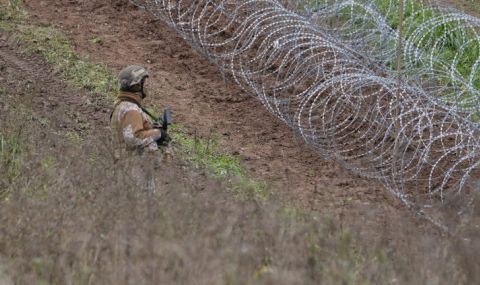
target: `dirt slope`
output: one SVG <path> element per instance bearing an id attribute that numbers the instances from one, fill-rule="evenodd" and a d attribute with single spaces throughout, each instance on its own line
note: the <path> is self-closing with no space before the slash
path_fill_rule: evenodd
<path id="1" fill-rule="evenodd" d="M 274 191 L 283 194 L 284 198 L 303 206 L 326 214 L 355 220 L 374 229 L 388 227 L 391 217 L 407 216 L 408 224 L 417 222 L 377 181 L 364 179 L 344 170 L 338 163 L 324 160 L 315 152 L 294 136 L 291 131 L 267 112 L 256 99 L 245 94 L 231 82 L 225 82 L 215 67 L 192 49 L 172 30 L 160 22 L 152 20 L 147 14 L 120 0 L 101 1 L 72 0 L 36 1 L 24 3 L 34 20 L 45 25 L 52 25 L 64 31 L 73 43 L 77 52 L 116 71 L 127 65 L 134 63 L 148 67 L 153 75 L 150 81 L 150 97 L 147 103 L 160 108 L 170 105 L 174 111 L 175 120 L 185 126 L 192 132 L 208 138 L 211 134 L 220 136 L 222 147 L 229 152 L 238 154 L 253 176 L 268 181 Z"/>

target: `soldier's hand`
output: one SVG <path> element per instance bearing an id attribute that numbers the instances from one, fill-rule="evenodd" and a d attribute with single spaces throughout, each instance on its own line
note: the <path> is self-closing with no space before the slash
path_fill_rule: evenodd
<path id="1" fill-rule="evenodd" d="M 165 130 L 161 129 L 161 136 L 157 141 L 157 143 L 159 146 L 164 145 L 168 145 L 169 142 L 171 142 L 171 139 L 167 132 Z"/>
<path id="2" fill-rule="evenodd" d="M 153 128 L 160 129 L 164 128 L 163 127 L 163 122 L 160 120 L 156 121 L 153 123 Z"/>

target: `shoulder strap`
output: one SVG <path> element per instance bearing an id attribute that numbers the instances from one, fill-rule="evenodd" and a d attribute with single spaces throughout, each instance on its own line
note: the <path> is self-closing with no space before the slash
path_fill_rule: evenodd
<path id="1" fill-rule="evenodd" d="M 122 102 L 124 101 L 122 100 L 118 101 L 117 101 L 113 107 L 111 112 L 110 115 L 110 121 L 112 120 L 113 114 L 118 105 Z"/>
<path id="2" fill-rule="evenodd" d="M 111 120 L 114 112 L 116 108 L 120 103 L 124 102 L 128 102 L 132 103 L 136 105 L 153 120 L 156 121 L 159 119 L 157 118 L 150 113 L 149 111 L 142 107 L 139 103 L 132 99 L 126 98 L 121 98 L 120 100 L 116 102 L 110 115 L 110 122 Z"/>

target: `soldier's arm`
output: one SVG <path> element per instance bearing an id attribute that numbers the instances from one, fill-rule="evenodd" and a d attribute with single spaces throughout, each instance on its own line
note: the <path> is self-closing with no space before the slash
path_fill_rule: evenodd
<path id="1" fill-rule="evenodd" d="M 156 142 L 161 136 L 161 131 L 158 129 L 144 129 L 142 117 L 141 113 L 135 110 L 129 110 L 124 116 L 121 125 L 123 131 L 123 135 L 125 143 L 130 147 L 146 147 Z"/>

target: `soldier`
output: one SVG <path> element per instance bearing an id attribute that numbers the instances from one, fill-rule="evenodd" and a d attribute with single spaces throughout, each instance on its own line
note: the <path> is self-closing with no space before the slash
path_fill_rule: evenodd
<path id="1" fill-rule="evenodd" d="M 139 66 L 134 65 L 126 68 L 121 71 L 118 77 L 120 87 L 120 91 L 111 117 L 111 126 L 113 133 L 115 148 L 115 157 L 118 159 L 125 150 L 141 153 L 145 150 L 152 151 L 158 150 L 158 146 L 170 141 L 167 132 L 156 125 L 151 115 L 142 106 L 142 100 L 146 97 L 145 86 L 145 82 L 149 75 L 146 69 Z"/>

